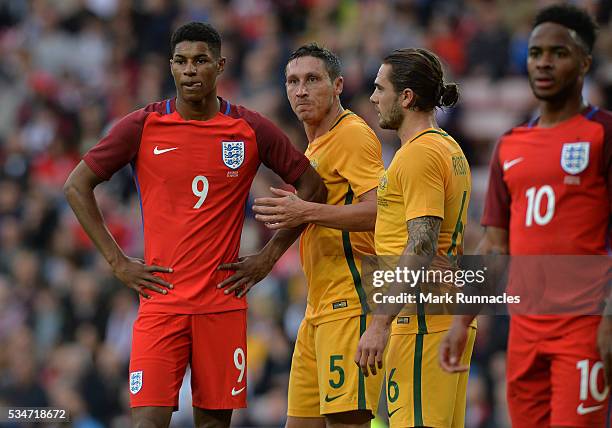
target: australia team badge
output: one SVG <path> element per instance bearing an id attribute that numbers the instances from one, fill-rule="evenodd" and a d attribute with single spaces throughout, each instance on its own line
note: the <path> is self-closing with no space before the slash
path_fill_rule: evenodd
<path id="1" fill-rule="evenodd" d="M 590 142 L 576 142 L 574 143 L 567 143 L 563 144 L 561 156 L 561 166 L 564 171 L 571 175 L 579 174 L 587 168 L 589 161 Z"/>
<path id="2" fill-rule="evenodd" d="M 388 184 L 388 180 L 386 172 L 381 176 L 379 180 L 378 190 L 382 191 L 386 191 Z"/>
<path id="3" fill-rule="evenodd" d="M 130 373 L 129 381 L 129 385 L 130 391 L 132 394 L 136 394 L 141 390 L 143 382 L 143 371 L 135 371 Z"/>
<path id="4" fill-rule="evenodd" d="M 245 147 L 243 141 L 222 141 L 222 155 L 224 164 L 228 167 L 235 170 L 241 166 L 244 160 L 245 156 Z"/>

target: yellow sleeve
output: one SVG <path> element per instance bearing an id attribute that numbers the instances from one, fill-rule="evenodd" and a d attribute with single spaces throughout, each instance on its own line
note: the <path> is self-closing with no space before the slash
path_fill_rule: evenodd
<path id="1" fill-rule="evenodd" d="M 432 147 L 419 142 L 411 144 L 402 151 L 397 170 L 397 181 L 403 196 L 406 221 L 423 216 L 434 216 L 444 219 L 445 183 L 445 169 L 441 154 Z"/>
<path id="2" fill-rule="evenodd" d="M 384 172 L 384 167 L 382 159 L 382 149 L 379 141 L 372 130 L 360 124 L 353 124 L 344 128 L 338 135 L 338 147 L 340 151 L 338 159 L 337 168 L 338 173 L 348 181 L 355 195 L 358 197 L 371 190 L 377 187 L 380 178 Z"/>

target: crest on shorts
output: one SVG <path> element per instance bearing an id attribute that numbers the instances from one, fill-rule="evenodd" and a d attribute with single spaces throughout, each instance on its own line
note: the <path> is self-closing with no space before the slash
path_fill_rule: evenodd
<path id="1" fill-rule="evenodd" d="M 578 174 L 587 168 L 589 161 L 590 142 L 576 142 L 574 143 L 567 143 L 563 144 L 561 156 L 561 167 L 566 172 L 573 175 Z"/>
<path id="2" fill-rule="evenodd" d="M 129 383 L 130 391 L 132 394 L 136 394 L 141 390 L 143 382 L 143 371 L 136 371 L 130 373 Z"/>
<path id="3" fill-rule="evenodd" d="M 244 160 L 245 154 L 245 149 L 243 141 L 222 141 L 222 155 L 224 164 L 228 167 L 235 170 L 241 166 Z"/>

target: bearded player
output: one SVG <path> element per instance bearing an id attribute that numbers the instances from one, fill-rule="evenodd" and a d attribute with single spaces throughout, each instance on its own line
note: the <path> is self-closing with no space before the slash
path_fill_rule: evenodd
<path id="1" fill-rule="evenodd" d="M 292 193 L 272 188 L 277 197 L 255 199 L 256 218 L 273 230 L 304 224 L 308 225 L 301 237 L 300 246 L 301 261 L 308 283 L 308 302 L 304 319 L 300 325 L 292 360 L 288 396 L 288 416 L 285 428 L 368 427 L 377 407 L 382 380 L 381 374 L 367 379 L 349 360 L 368 321 L 364 311 L 365 297 L 361 282 L 361 257 L 374 254 L 373 231 L 376 219 L 376 187 L 383 170 L 381 146 L 373 131 L 359 116 L 341 106 L 340 97 L 343 87 L 340 60 L 334 53 L 313 43 L 300 46 L 291 55 L 286 66 L 286 93 L 294 113 L 303 124 L 309 143 L 305 153 L 327 187 L 327 204 L 304 201 Z"/>
<path id="2" fill-rule="evenodd" d="M 441 64 L 436 55 L 424 49 L 409 48 L 392 51 L 383 61 L 374 83 L 375 88 L 370 98 L 378 114 L 381 128 L 395 130 L 402 144 L 379 183 L 377 191 L 377 217 L 375 233 L 376 255 L 396 258 L 404 256 L 400 263 L 406 269 L 416 271 L 426 266 L 420 261 L 435 258 L 445 262 L 463 253 L 463 231 L 466 224 L 471 190 L 471 175 L 468 163 L 459 144 L 447 133 L 437 126 L 436 108 L 454 106 L 459 97 L 457 84 L 445 82 Z M 428 315 L 421 308 L 415 312 L 401 303 L 388 303 L 375 308 L 371 323 L 360 339 L 354 359 L 366 376 L 385 366 L 387 404 L 391 428 L 420 427 L 445 427 L 460 428 L 464 427 L 467 380 L 467 373 L 445 373 L 437 364 L 438 347 L 452 322 L 452 315 Z M 467 334 L 465 351 L 461 358 L 464 364 L 469 364 L 476 332 L 475 324 Z M 406 293 L 411 287 L 405 283 L 392 286 Z"/>

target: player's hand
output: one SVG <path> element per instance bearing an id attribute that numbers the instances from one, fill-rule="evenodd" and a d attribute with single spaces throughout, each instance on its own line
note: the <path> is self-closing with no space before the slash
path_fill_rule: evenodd
<path id="1" fill-rule="evenodd" d="M 294 193 L 272 187 L 270 189 L 272 193 L 279 197 L 269 198 L 259 198 L 255 199 L 252 209 L 256 213 L 255 218 L 259 221 L 264 222 L 267 227 L 272 230 L 293 228 L 307 222 L 305 215 L 310 205 L 308 202 L 301 199 Z"/>
<path id="2" fill-rule="evenodd" d="M 262 253 L 257 253 L 259 254 L 240 257 L 236 263 L 221 264 L 217 269 L 220 270 L 231 270 L 236 272 L 217 285 L 218 289 L 227 287 L 224 293 L 227 294 L 234 292 L 239 299 L 247 294 L 252 287 L 267 276 L 275 263 Z"/>
<path id="3" fill-rule="evenodd" d="M 148 290 L 156 292 L 164 295 L 168 293 L 168 289 L 172 289 L 173 285 L 154 275 L 155 272 L 172 273 L 173 269 L 169 267 L 165 267 L 153 265 L 146 265 L 144 260 L 136 258 L 126 257 L 113 266 L 113 272 L 116 277 L 128 287 L 136 291 L 146 299 L 152 298 L 147 292 Z"/>
<path id="4" fill-rule="evenodd" d="M 460 364 L 461 359 L 467 342 L 468 331 L 468 327 L 462 323 L 454 320 L 449 330 L 442 340 L 439 349 L 439 364 L 444 371 L 451 373 L 463 372 L 469 370 L 469 366 Z"/>
<path id="5" fill-rule="evenodd" d="M 371 371 L 372 375 L 376 375 L 377 371 L 382 369 L 384 353 L 389 337 L 389 326 L 387 322 L 379 318 L 375 315 L 370 325 L 366 330 L 360 339 L 355 356 L 354 361 L 360 368 L 366 378 Z"/>
<path id="6" fill-rule="evenodd" d="M 605 379 L 608 386 L 612 385 L 612 316 L 604 315 L 599 325 L 597 337 L 598 349 L 604 365 Z"/>

